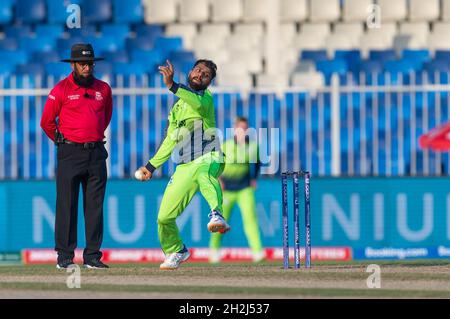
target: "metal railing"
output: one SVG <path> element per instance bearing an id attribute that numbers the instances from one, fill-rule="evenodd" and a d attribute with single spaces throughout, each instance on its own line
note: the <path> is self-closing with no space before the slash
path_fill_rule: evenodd
<path id="1" fill-rule="evenodd" d="M 250 126 L 257 128 L 280 128 L 280 170 L 309 170 L 316 176 L 372 176 L 440 175 L 446 172 L 450 166 L 450 159 L 446 153 L 440 154 L 418 150 L 417 136 L 449 119 L 450 85 L 439 80 L 440 73 L 430 79 L 429 74 L 398 76 L 374 74 L 367 76 L 361 73 L 358 77 L 348 74 L 339 78 L 335 75 L 328 86 L 315 88 L 296 87 L 276 88 L 256 88 L 246 93 L 237 88 L 211 87 L 215 99 L 217 126 L 223 131 L 233 125 L 233 120 L 237 115 L 249 117 Z M 42 131 L 39 124 L 47 94 L 59 79 L 51 78 L 12 77 L 0 78 L 0 179 L 45 179 L 54 177 L 55 161 L 55 147 Z M 118 74 L 112 81 L 114 100 L 113 118 L 107 132 L 107 145 L 109 152 L 108 167 L 109 177 L 124 178 L 131 176 L 135 169 L 146 162 L 156 150 L 163 137 L 167 115 L 177 98 L 161 86 L 160 79 L 153 79 L 146 75 L 125 77 Z M 169 161 L 162 169 L 157 171 L 157 176 L 169 175 L 173 173 L 175 165 Z"/>

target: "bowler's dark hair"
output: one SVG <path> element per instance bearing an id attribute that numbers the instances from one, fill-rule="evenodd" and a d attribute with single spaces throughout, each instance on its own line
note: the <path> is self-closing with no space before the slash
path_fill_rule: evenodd
<path id="1" fill-rule="evenodd" d="M 201 63 L 203 64 L 211 70 L 211 80 L 215 78 L 217 69 L 217 66 L 213 61 L 205 59 L 200 59 L 195 62 L 194 67 Z"/>

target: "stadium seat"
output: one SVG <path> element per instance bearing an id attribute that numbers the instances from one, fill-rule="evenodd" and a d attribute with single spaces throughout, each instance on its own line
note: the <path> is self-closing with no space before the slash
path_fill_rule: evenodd
<path id="1" fill-rule="evenodd" d="M 362 23 L 358 22 L 350 22 L 348 23 L 336 23 L 334 26 L 334 34 L 345 35 L 352 39 L 355 39 L 356 43 L 357 43 L 364 32 L 364 26 Z"/>
<path id="2" fill-rule="evenodd" d="M 41 63 L 43 64 L 53 62 L 57 62 L 61 59 L 56 51 L 50 51 L 44 52 L 40 51 L 38 52 L 34 52 L 31 57 L 30 62 L 33 63 Z"/>
<path id="3" fill-rule="evenodd" d="M 18 65 L 15 70 L 15 73 L 19 75 L 27 75 L 27 74 L 31 76 L 43 76 L 45 71 L 44 69 L 44 65 L 41 63 L 30 63 L 26 64 Z"/>
<path id="4" fill-rule="evenodd" d="M 450 60 L 434 60 L 424 63 L 423 68 L 424 71 L 434 74 L 436 72 L 449 72 L 450 70 Z"/>
<path id="5" fill-rule="evenodd" d="M 350 22 L 362 22 L 367 20 L 368 14 L 368 7 L 374 2 L 371 0 L 345 0 L 343 3 L 343 11 L 342 15 L 343 21 Z"/>
<path id="6" fill-rule="evenodd" d="M 292 23 L 282 23 L 280 26 L 280 32 L 279 45 L 283 48 L 287 48 L 291 46 L 292 44 L 293 39 L 297 34 L 297 29 L 296 24 Z"/>
<path id="7" fill-rule="evenodd" d="M 224 44 L 224 39 L 214 36 L 216 35 L 210 34 L 198 34 L 194 37 L 193 42 L 193 47 L 195 51 L 217 50 L 219 50 L 223 48 Z"/>
<path id="8" fill-rule="evenodd" d="M 13 25 L 11 26 L 5 26 L 4 30 L 3 30 L 6 36 L 7 37 L 20 39 L 18 38 L 29 36 L 32 34 L 30 25 Z"/>
<path id="9" fill-rule="evenodd" d="M 419 43 L 423 46 L 425 46 L 427 37 L 429 33 L 429 26 L 427 22 L 418 22 L 414 23 L 404 22 L 406 23 L 401 23 L 400 26 L 399 34 L 405 35 L 409 35 L 416 39 L 418 43 Z"/>
<path id="10" fill-rule="evenodd" d="M 385 33 L 380 32 L 376 31 L 371 33 L 372 29 L 361 36 L 359 42 L 359 47 L 362 53 L 363 57 L 367 57 L 370 50 L 385 50 L 392 47 L 393 43 L 393 39 L 388 37 Z"/>
<path id="11" fill-rule="evenodd" d="M 265 21 L 266 17 L 270 15 L 270 8 L 269 1 L 265 0 L 244 0 L 243 3 L 243 22 L 260 22 Z"/>
<path id="12" fill-rule="evenodd" d="M 285 73 L 271 74 L 263 73 L 257 75 L 256 80 L 257 87 L 263 88 L 272 87 L 281 87 L 283 88 L 288 86 L 289 84 L 289 76 Z"/>
<path id="13" fill-rule="evenodd" d="M 183 42 L 183 47 L 188 50 L 193 49 L 193 40 L 195 36 L 197 33 L 197 28 L 196 24 L 192 23 L 185 23 L 183 24 L 170 24 L 166 25 L 165 35 L 170 37 L 177 36 L 182 38 Z"/>
<path id="14" fill-rule="evenodd" d="M 323 37 L 319 37 L 312 34 L 301 33 L 293 37 L 292 40 L 291 44 L 294 49 L 299 50 L 317 50 L 322 49 L 325 45 L 325 38 Z"/>
<path id="15" fill-rule="evenodd" d="M 200 27 L 200 34 L 212 34 L 223 39 L 224 39 L 228 36 L 231 35 L 231 25 L 227 23 L 216 23 L 214 24 L 202 24 Z"/>
<path id="16" fill-rule="evenodd" d="M 230 54 L 227 50 L 223 50 L 219 49 L 219 50 L 208 48 L 210 49 L 197 50 L 195 51 L 195 55 L 197 59 L 210 59 L 214 61 L 218 66 L 219 71 L 220 70 L 222 69 L 222 65 L 230 60 Z"/>
<path id="17" fill-rule="evenodd" d="M 98 61 L 97 63 L 96 61 L 94 72 L 96 77 L 101 78 L 107 76 L 109 77 L 113 75 L 113 70 L 112 63 L 111 63 L 108 61 Z"/>
<path id="18" fill-rule="evenodd" d="M 102 36 L 113 36 L 123 40 L 124 41 L 126 37 L 127 38 L 130 33 L 130 28 L 128 24 L 102 24 L 101 27 Z"/>
<path id="19" fill-rule="evenodd" d="M 450 34 L 450 22 L 439 22 L 441 21 L 433 23 L 432 32 L 434 34 Z"/>
<path id="20" fill-rule="evenodd" d="M 410 61 L 413 65 L 414 65 L 415 69 L 420 69 L 424 63 L 430 61 L 431 59 L 430 51 L 428 50 L 404 50 L 401 55 L 402 59 Z"/>
<path id="21" fill-rule="evenodd" d="M 107 51 L 115 51 L 124 48 L 124 44 L 123 40 L 118 37 L 110 36 L 102 35 L 104 36 L 96 37 L 91 36 L 89 37 L 85 37 L 85 41 L 88 43 L 92 44 L 92 45 L 94 49 L 97 54 L 100 54 Z"/>
<path id="22" fill-rule="evenodd" d="M 330 34 L 331 33 L 330 28 L 330 24 L 328 23 L 306 23 L 301 25 L 301 34 L 313 35 L 314 36 L 320 38 L 324 38 Z"/>
<path id="23" fill-rule="evenodd" d="M 308 9 L 308 4 L 306 0 L 282 0 L 280 10 L 280 18 L 282 22 L 301 22 L 306 20 L 309 14 Z"/>
<path id="24" fill-rule="evenodd" d="M 113 68 L 114 74 L 119 75 L 128 76 L 133 75 L 138 76 L 142 75 L 146 73 L 145 67 L 140 63 L 134 62 L 130 63 L 114 63 Z"/>
<path id="25" fill-rule="evenodd" d="M 300 55 L 300 60 L 303 61 L 312 61 L 315 63 L 317 63 L 319 61 L 328 60 L 328 56 L 327 51 L 322 49 L 323 50 L 303 50 Z"/>
<path id="26" fill-rule="evenodd" d="M 409 0 L 409 13 L 408 17 L 410 21 L 431 21 L 439 19 L 440 13 L 440 4 L 439 0 L 429 0 L 425 1 L 421 0 Z"/>
<path id="27" fill-rule="evenodd" d="M 382 21 L 391 22 L 395 22 L 405 20 L 408 12 L 407 7 L 407 0 L 378 0 L 377 3 L 380 6 L 382 14 Z"/>
<path id="28" fill-rule="evenodd" d="M 327 82 L 329 81 L 332 74 L 345 75 L 348 71 L 348 67 L 346 62 L 342 60 L 325 60 L 321 61 L 316 62 L 316 70 L 319 72 L 323 73 Z"/>
<path id="29" fill-rule="evenodd" d="M 55 43 L 55 39 L 50 37 L 25 37 L 20 39 L 19 44 L 20 42 L 20 47 L 21 49 L 30 53 L 40 51 L 46 51 L 46 52 L 50 51 L 54 49 L 56 45 Z"/>
<path id="30" fill-rule="evenodd" d="M 441 17 L 442 20 L 446 22 L 450 21 L 450 0 L 442 0 Z"/>
<path id="31" fill-rule="evenodd" d="M 439 50 L 450 50 L 450 41 L 448 41 L 448 35 L 446 34 L 441 34 L 433 33 L 428 36 L 427 41 L 427 48 L 432 51 Z"/>
<path id="32" fill-rule="evenodd" d="M 231 87 L 243 90 L 249 90 L 253 85 L 251 76 L 247 74 L 239 75 L 234 74 L 230 73 L 226 73 L 220 72 L 222 73 L 218 73 L 216 81 L 218 85 L 225 87 Z"/>
<path id="33" fill-rule="evenodd" d="M 125 42 L 125 46 L 128 51 L 130 51 L 134 49 L 147 50 L 152 50 L 154 49 L 155 41 L 156 39 L 145 37 L 137 37 L 135 38 L 126 38 Z"/>
<path id="34" fill-rule="evenodd" d="M 130 52 L 130 55 L 131 61 L 135 61 L 145 63 L 146 67 L 146 71 L 148 71 L 153 70 L 155 73 L 157 70 L 157 66 L 161 64 L 165 64 L 165 59 L 164 61 L 165 56 L 160 51 L 156 50 L 145 51 L 143 50 L 135 49 Z"/>
<path id="35" fill-rule="evenodd" d="M 227 50 L 234 51 L 248 51 L 252 50 L 256 47 L 255 46 L 250 36 L 241 34 L 233 34 L 225 38 L 224 43 Z"/>
<path id="36" fill-rule="evenodd" d="M 106 61 L 113 63 L 121 62 L 122 63 L 128 63 L 129 61 L 128 51 L 126 50 L 117 50 L 119 51 L 107 52 L 103 52 L 102 56 L 104 57 Z"/>
<path id="37" fill-rule="evenodd" d="M 82 4 L 82 18 L 85 23 L 101 23 L 106 22 L 110 20 L 112 16 L 112 11 L 111 0 L 98 0 L 94 1 L 90 0 L 84 0 Z"/>
<path id="38" fill-rule="evenodd" d="M 437 60 L 446 61 L 450 61 L 450 50 L 436 50 L 435 53 L 434 59 Z"/>
<path id="39" fill-rule="evenodd" d="M 315 0 L 310 2 L 310 22 L 332 22 L 340 19 L 340 5 L 339 0 Z"/>
<path id="40" fill-rule="evenodd" d="M 174 51 L 178 51 L 183 49 L 183 45 L 182 38 L 180 37 L 157 37 L 155 41 L 155 48 L 156 48 L 160 51 L 168 55 L 169 52 Z"/>
<path id="41" fill-rule="evenodd" d="M 372 60 L 377 60 L 383 63 L 390 60 L 395 60 L 397 59 L 397 55 L 395 51 L 393 49 L 389 49 L 387 50 L 373 50 L 369 51 L 369 59 Z"/>
<path id="42" fill-rule="evenodd" d="M 65 77 L 69 75 L 72 71 L 69 63 L 51 62 L 53 63 L 46 63 L 44 67 L 46 75 L 55 77 L 57 79 L 63 76 Z"/>
<path id="43" fill-rule="evenodd" d="M 14 51 L 18 49 L 19 47 L 18 41 L 14 38 L 3 38 L 0 42 L 0 50 Z"/>
<path id="44" fill-rule="evenodd" d="M 334 53 L 334 59 L 337 59 L 346 61 L 348 65 L 352 65 L 350 64 L 355 63 L 361 61 L 361 53 L 358 49 L 354 49 L 352 50 L 336 50 Z"/>
<path id="45" fill-rule="evenodd" d="M 416 71 L 414 66 L 411 62 L 411 61 L 403 59 L 398 59 L 400 60 L 390 60 L 385 62 L 384 65 L 384 70 L 385 72 L 407 74 Z"/>
<path id="46" fill-rule="evenodd" d="M 292 75 L 291 79 L 291 83 L 293 86 L 306 88 L 313 89 L 317 89 L 322 87 L 326 84 L 325 83 L 324 75 L 319 72 L 314 71 L 310 72 L 297 72 Z"/>
<path id="47" fill-rule="evenodd" d="M 62 25 L 61 25 L 40 24 L 35 27 L 35 33 L 37 38 L 45 37 L 49 37 L 55 39 L 59 37 L 64 33 L 64 29 Z"/>
<path id="48" fill-rule="evenodd" d="M 149 24 L 168 23 L 173 23 L 177 18 L 177 0 L 143 0 L 144 10 L 144 17 L 145 23 Z"/>
<path id="49" fill-rule="evenodd" d="M 357 70 L 356 68 L 356 73 L 363 73 L 367 74 L 376 73 L 380 73 L 383 69 L 383 65 L 381 61 L 377 60 L 361 60 L 358 65 Z"/>
<path id="50" fill-rule="evenodd" d="M 221 0 L 211 0 L 211 11 L 212 9 L 211 20 L 214 22 L 236 22 L 242 19 L 243 13 L 243 5 L 242 0 L 229 0 L 225 1 Z"/>
<path id="51" fill-rule="evenodd" d="M 160 25 L 147 25 L 141 24 L 143 25 L 137 25 L 135 29 L 136 35 L 138 37 L 145 37 L 150 38 L 154 40 L 158 37 L 163 35 L 164 33 L 163 27 Z"/>
<path id="52" fill-rule="evenodd" d="M 143 10 L 141 0 L 129 0 L 125 1 L 121 0 L 113 0 L 113 18 L 115 23 L 119 23 L 138 24 L 142 22 L 143 18 Z"/>
<path id="53" fill-rule="evenodd" d="M 185 1 L 179 1 L 179 21 L 182 23 L 194 22 L 195 23 L 200 23 L 208 21 L 209 17 L 209 0 L 189 0 Z"/>
<path id="54" fill-rule="evenodd" d="M 14 0 L 5 0 L 0 2 L 0 25 L 6 25 L 10 24 L 13 19 L 13 6 Z"/>
<path id="55" fill-rule="evenodd" d="M 357 47 L 357 39 L 353 38 L 350 37 L 343 34 L 331 34 L 325 38 L 325 45 L 329 55 L 331 56 L 333 55 L 335 50 L 349 50 L 353 49 Z"/>
<path id="56" fill-rule="evenodd" d="M 247 71 L 251 73 L 261 73 L 263 70 L 263 66 L 261 54 L 258 51 L 254 50 L 250 50 L 248 51 L 233 51 L 230 53 L 232 59 L 240 60 L 240 61 L 244 62 Z"/>
<path id="57" fill-rule="evenodd" d="M 0 62 L 0 76 L 7 76 L 11 75 L 14 71 L 14 65 L 13 65 L 10 63 Z"/>
<path id="58" fill-rule="evenodd" d="M 96 36 L 97 34 L 97 30 L 96 25 L 90 24 L 86 24 L 79 28 L 68 28 L 66 31 L 70 38 L 75 37 L 75 38 L 82 37 Z"/>
<path id="59" fill-rule="evenodd" d="M 15 22 L 18 24 L 28 24 L 39 23 L 44 21 L 46 17 L 46 5 L 44 0 L 36 0 L 32 1 L 24 0 L 16 0 L 15 7 Z"/>

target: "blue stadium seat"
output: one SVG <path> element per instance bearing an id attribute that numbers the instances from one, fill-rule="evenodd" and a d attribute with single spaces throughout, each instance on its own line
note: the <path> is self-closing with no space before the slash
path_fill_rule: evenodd
<path id="1" fill-rule="evenodd" d="M 108 36 L 94 37 L 90 36 L 85 38 L 85 42 L 92 44 L 93 47 L 96 54 L 99 54 L 106 51 L 116 51 L 120 49 L 123 49 L 124 45 L 122 39 L 112 36 Z"/>
<path id="2" fill-rule="evenodd" d="M 28 60 L 28 56 L 27 52 L 23 51 L 0 51 L 0 61 L 5 62 L 6 60 L 10 64 L 16 65 L 19 64 L 23 64 L 27 62 Z"/>
<path id="3" fill-rule="evenodd" d="M 70 57 L 71 49 L 72 45 L 78 43 L 82 43 L 84 42 L 84 38 L 80 37 L 72 37 L 67 39 L 65 38 L 58 38 L 56 42 L 56 46 L 58 54 L 61 58 L 66 58 Z"/>
<path id="4" fill-rule="evenodd" d="M 336 50 L 334 54 L 334 59 L 338 59 L 343 60 L 350 66 L 355 64 L 355 62 L 357 62 L 361 61 L 361 54 L 360 50 Z"/>
<path id="5" fill-rule="evenodd" d="M 348 72 L 348 67 L 346 62 L 342 60 L 326 60 L 322 61 L 317 61 L 316 66 L 317 71 L 321 72 L 324 74 L 326 82 L 327 83 L 329 84 L 331 80 L 331 77 L 333 74 L 344 75 Z"/>
<path id="6" fill-rule="evenodd" d="M 54 38 L 55 39 L 61 36 L 64 32 L 64 26 L 60 25 L 40 24 L 42 25 L 37 25 L 35 29 L 36 36 L 37 38 L 46 37 Z"/>
<path id="7" fill-rule="evenodd" d="M 130 33 L 130 29 L 129 25 L 125 24 L 102 24 L 101 27 L 102 36 L 113 36 L 124 40 L 129 34 Z"/>
<path id="8" fill-rule="evenodd" d="M 308 60 L 312 61 L 316 63 L 319 61 L 328 60 L 327 51 L 325 50 L 303 50 L 300 55 L 300 60 Z"/>
<path id="9" fill-rule="evenodd" d="M 423 69 L 425 71 L 430 73 L 441 72 L 448 72 L 450 69 L 450 60 L 433 60 L 424 64 Z"/>
<path id="10" fill-rule="evenodd" d="M 397 59 L 397 55 L 395 51 L 396 50 L 390 49 L 386 50 L 370 50 L 369 53 L 369 60 L 377 60 L 383 63 L 390 60 L 395 60 Z"/>
<path id="11" fill-rule="evenodd" d="M 71 12 L 67 12 L 67 7 L 71 4 L 76 4 L 80 5 L 83 0 L 46 0 L 47 10 L 47 20 L 49 24 L 57 24 L 66 23 L 67 19 L 71 14 Z"/>
<path id="12" fill-rule="evenodd" d="M 137 24 L 143 21 L 143 10 L 141 0 L 129 0 L 125 1 L 119 0 L 113 0 L 113 17 L 114 21 L 120 23 L 124 23 Z"/>
<path id="13" fill-rule="evenodd" d="M 44 0 L 35 0 L 31 1 L 27 0 L 16 0 L 15 14 L 15 18 L 16 23 L 21 24 L 28 24 L 39 23 L 44 21 L 46 17 L 46 5 Z"/>
<path id="14" fill-rule="evenodd" d="M 31 57 L 30 62 L 35 63 L 43 63 L 43 64 L 51 62 L 56 62 L 60 61 L 60 58 L 57 52 L 53 51 L 49 51 L 47 52 L 34 52 Z"/>
<path id="15" fill-rule="evenodd" d="M 137 62 L 133 62 L 131 63 L 115 63 L 113 66 L 113 70 L 115 74 L 128 75 L 140 75 L 145 74 L 145 68 L 143 64 Z"/>
<path id="16" fill-rule="evenodd" d="M 424 63 L 429 61 L 431 60 L 430 51 L 428 50 L 412 50 L 406 49 L 408 50 L 403 50 L 402 55 L 402 59 L 410 61 L 414 66 L 416 70 L 420 69 Z"/>
<path id="17" fill-rule="evenodd" d="M 174 66 L 175 70 L 182 73 L 187 74 L 188 74 L 194 64 L 196 60 L 195 55 L 192 51 L 172 51 L 169 55 L 168 59 L 169 59 Z M 162 64 L 165 61 L 161 61 Z"/>
<path id="18" fill-rule="evenodd" d="M 34 37 L 26 37 L 20 39 L 20 47 L 21 49 L 29 52 L 30 53 L 34 52 L 41 51 L 47 52 L 53 50 L 55 47 L 55 39 L 50 37 L 38 37 L 40 38 Z"/>
<path id="19" fill-rule="evenodd" d="M 7 76 L 13 73 L 14 71 L 14 65 L 13 65 L 10 63 L 6 63 L 2 61 L 1 63 L 0 61 L 0 76 Z"/>
<path id="20" fill-rule="evenodd" d="M 450 50 L 436 50 L 434 59 L 437 60 L 441 60 L 450 61 Z"/>
<path id="21" fill-rule="evenodd" d="M 99 23 L 106 22 L 110 20 L 112 16 L 112 9 L 110 0 L 94 0 L 96 1 L 88 0 L 84 0 L 82 4 L 82 11 L 83 21 L 87 23 Z"/>
<path id="22" fill-rule="evenodd" d="M 6 26 L 4 29 L 4 32 L 6 36 L 6 37 L 15 38 L 19 38 L 27 36 L 30 36 L 32 33 L 30 25 L 14 25 L 10 26 Z"/>
<path id="23" fill-rule="evenodd" d="M 90 24 L 86 24 L 79 28 L 75 28 L 67 29 L 67 33 L 71 38 L 73 37 L 77 38 L 78 37 L 83 37 L 96 36 L 97 32 L 97 29 L 95 25 Z"/>
<path id="24" fill-rule="evenodd" d="M 72 71 L 69 63 L 53 62 L 45 64 L 44 68 L 47 75 L 54 76 L 58 78 L 62 76 L 68 76 L 71 72 Z"/>
<path id="25" fill-rule="evenodd" d="M 147 25 L 144 24 L 140 25 L 136 25 L 135 30 L 137 37 L 149 37 L 153 39 L 155 39 L 159 36 L 163 36 L 164 35 L 164 31 L 162 26 L 160 25 Z"/>
<path id="26" fill-rule="evenodd" d="M 126 50 L 118 50 L 118 51 L 111 52 L 113 51 L 107 52 L 103 52 L 102 54 L 106 61 L 108 61 L 112 63 L 120 62 L 124 63 L 128 63 L 129 62 L 129 58 L 128 54 Z"/>
<path id="27" fill-rule="evenodd" d="M 2 0 L 0 3 L 0 25 L 6 25 L 11 23 L 12 22 L 13 14 L 13 6 L 14 0 Z"/>
<path id="28" fill-rule="evenodd" d="M 153 50 L 154 46 L 154 39 L 146 37 L 137 37 L 135 38 L 127 38 L 125 42 L 126 42 L 126 48 L 128 51 L 132 51 L 133 49 L 148 50 Z"/>
<path id="29" fill-rule="evenodd" d="M 0 41 L 0 50 L 4 50 L 13 51 L 17 50 L 19 46 L 18 41 L 14 38 L 5 38 Z"/>
<path id="30" fill-rule="evenodd" d="M 181 37 L 157 37 L 155 41 L 155 48 L 162 52 L 167 56 L 168 56 L 171 51 L 177 51 L 182 50 L 183 46 L 183 42 Z"/>
<path id="31" fill-rule="evenodd" d="M 16 68 L 15 73 L 19 75 L 25 75 L 27 74 L 33 76 L 43 76 L 45 72 L 45 71 L 44 67 L 42 63 L 30 63 L 28 64 L 18 65 Z"/>
<path id="32" fill-rule="evenodd" d="M 386 61 L 384 64 L 384 71 L 386 72 L 393 73 L 408 74 L 412 72 L 416 71 L 413 64 L 408 60 L 402 59 L 398 59 L 400 60 L 396 60 Z"/>
<path id="33" fill-rule="evenodd" d="M 131 61 L 139 62 L 145 65 L 145 70 L 149 72 L 156 72 L 157 70 L 157 65 L 163 63 L 163 56 L 162 56 L 160 51 L 156 50 L 145 51 L 143 50 L 136 50 L 136 49 L 131 51 L 130 55 L 131 59 Z"/>
<path id="34" fill-rule="evenodd" d="M 99 78 L 103 76 L 112 76 L 113 74 L 113 69 L 112 64 L 107 61 L 99 61 L 95 63 L 95 68 L 94 70 L 95 76 Z"/>
<path id="35" fill-rule="evenodd" d="M 383 66 L 381 62 L 377 60 L 363 60 L 358 64 L 357 71 L 358 72 L 360 72 L 368 74 L 371 73 L 378 73 L 382 71 L 383 70 Z"/>

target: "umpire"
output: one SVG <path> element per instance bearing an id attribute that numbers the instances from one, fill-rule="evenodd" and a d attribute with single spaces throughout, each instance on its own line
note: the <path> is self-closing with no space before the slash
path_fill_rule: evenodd
<path id="1" fill-rule="evenodd" d="M 74 252 L 77 245 L 77 229 L 78 203 L 80 183 L 82 187 L 86 240 L 86 246 L 83 253 L 84 267 L 89 268 L 109 268 L 101 262 L 102 254 L 100 250 L 103 237 L 103 205 L 107 179 L 106 161 L 108 154 L 104 146 L 104 133 L 110 122 L 112 114 L 112 97 L 110 85 L 93 77 L 95 61 L 104 59 L 95 57 L 93 47 L 89 44 L 74 44 L 71 49 L 71 57 L 62 61 L 71 63 L 72 73 L 53 88 L 48 96 L 41 119 L 41 126 L 49 138 L 53 140 L 57 146 L 57 163 L 56 180 L 57 190 L 55 232 L 55 249 L 58 255 L 56 268 L 66 268 L 73 264 Z"/>

